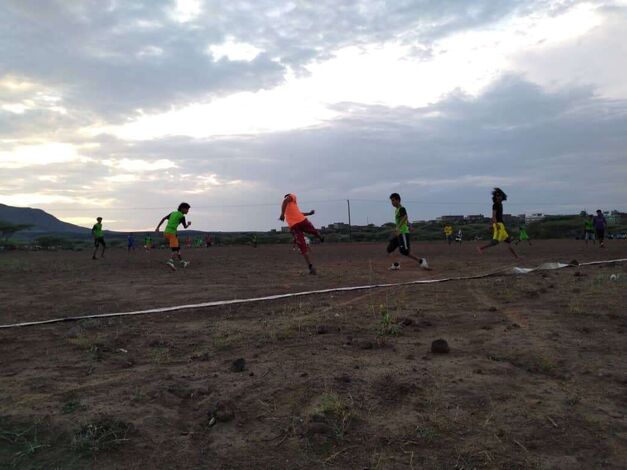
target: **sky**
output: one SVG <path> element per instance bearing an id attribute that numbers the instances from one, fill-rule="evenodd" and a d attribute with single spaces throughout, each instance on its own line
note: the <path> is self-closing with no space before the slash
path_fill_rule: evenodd
<path id="1" fill-rule="evenodd" d="M 103 216 L 105 228 L 124 231 L 153 229 L 161 218 L 184 201 L 192 205 L 188 218 L 198 230 L 266 230 L 280 227 L 280 204 L 285 193 L 297 193 L 301 210 L 317 210 L 310 220 L 319 226 L 347 220 L 347 199 L 352 207 L 352 224 L 387 223 L 394 217 L 388 194 L 400 192 L 411 220 L 431 219 L 444 214 L 491 214 L 490 189 L 499 185 L 508 195 L 505 213 L 573 213 L 627 208 L 627 0 L 588 1 L 448 0 L 292 0 L 2 0 L 0 12 L 0 203 L 43 209 L 66 221 L 90 227 L 96 217 Z"/>

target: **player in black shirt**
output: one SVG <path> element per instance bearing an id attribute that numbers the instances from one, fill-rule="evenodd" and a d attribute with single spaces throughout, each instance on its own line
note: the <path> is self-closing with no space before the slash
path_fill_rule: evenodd
<path id="1" fill-rule="evenodd" d="M 514 257 L 520 258 L 514 250 L 511 245 L 512 240 L 505 227 L 503 221 L 503 201 L 507 200 L 507 195 L 499 188 L 494 188 L 492 195 L 493 204 L 492 209 L 492 222 L 493 236 L 491 242 L 484 246 L 478 248 L 479 253 L 482 254 L 485 249 L 498 245 L 500 242 L 504 242 L 508 244 L 508 248 Z"/>

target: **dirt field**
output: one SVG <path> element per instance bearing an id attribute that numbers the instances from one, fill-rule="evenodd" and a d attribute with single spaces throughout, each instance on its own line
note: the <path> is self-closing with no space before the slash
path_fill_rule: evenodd
<path id="1" fill-rule="evenodd" d="M 627 294 L 627 263 L 464 281 L 302 297 L 298 299 L 143 316 L 74 322 L 0 331 L 0 468 L 355 468 L 359 469 L 426 468 L 550 468 L 563 469 L 624 468 L 627 461 Z M 304 262 L 288 246 L 230 247 L 189 250 L 190 268 L 172 273 L 163 265 L 169 252 L 110 250 L 104 260 L 92 261 L 88 252 L 0 253 L 0 324 L 80 314 L 103 313 L 333 287 L 482 273 L 513 265 L 532 267 L 543 262 L 627 258 L 627 241 L 610 241 L 606 250 L 573 241 L 538 241 L 519 249 L 525 259 L 517 263 L 502 246 L 478 256 L 473 243 L 450 247 L 442 243 L 414 244 L 413 251 L 428 258 L 435 271 L 424 272 L 404 261 L 400 272 L 390 272 L 382 244 L 315 245 L 313 255 L 320 275 L 308 276 Z M 442 337 L 449 343 L 449 354 L 431 354 L 431 342 Z"/>

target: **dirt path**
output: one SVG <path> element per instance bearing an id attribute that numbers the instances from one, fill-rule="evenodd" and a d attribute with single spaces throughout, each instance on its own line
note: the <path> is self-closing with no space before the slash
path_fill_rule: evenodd
<path id="1" fill-rule="evenodd" d="M 0 332 L 0 439 L 0 462 L 8 467 L 118 468 L 620 468 L 627 459 L 627 387 L 625 292 L 627 266 L 604 266 L 528 275 L 317 296 L 291 300 L 140 317 L 62 324 Z M 12 253 L 2 259 L 0 269 L 2 322 L 62 314 L 132 308 L 372 282 L 413 279 L 426 274 L 412 268 L 390 273 L 377 245 L 335 246 L 317 249 L 321 275 L 315 278 L 302 275 L 301 260 L 282 247 L 264 247 L 254 251 L 255 267 L 243 265 L 253 248 L 205 250 L 190 254 L 193 270 L 170 273 L 164 271 L 158 257 L 129 259 L 116 252 L 104 264 L 91 264 L 78 253 Z M 443 245 L 421 245 L 440 275 L 475 272 L 512 263 L 504 250 L 477 257 L 470 246 L 454 252 Z M 593 260 L 599 253 L 568 242 L 539 242 L 524 260 L 530 266 L 546 260 Z M 446 338 L 451 353 L 439 355 L 429 352 L 432 340 Z M 605 257 L 625 256 L 627 245 L 610 244 Z M 363 270 L 369 259 L 382 260 L 371 270 Z"/>

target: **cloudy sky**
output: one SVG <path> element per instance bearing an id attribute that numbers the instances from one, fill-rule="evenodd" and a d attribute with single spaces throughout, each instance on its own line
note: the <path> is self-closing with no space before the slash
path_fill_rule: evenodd
<path id="1" fill-rule="evenodd" d="M 351 200 L 354 223 L 390 221 L 389 193 L 401 192 L 413 221 L 448 214 L 490 213 L 490 187 L 498 185 L 509 194 L 507 213 L 570 213 L 585 209 L 627 209 L 627 0 L 584 1 L 450 0 L 177 0 L 2 0 L 0 10 L 0 203 L 43 208 L 66 221 L 88 225 L 100 214 L 110 229 L 128 230 L 154 227 L 159 218 L 185 200 L 193 206 L 189 218 L 199 230 L 237 230 L 278 228 L 279 205 L 285 192 L 298 193 L 302 209 L 316 208 L 315 224 L 346 220 L 346 198 Z"/>

